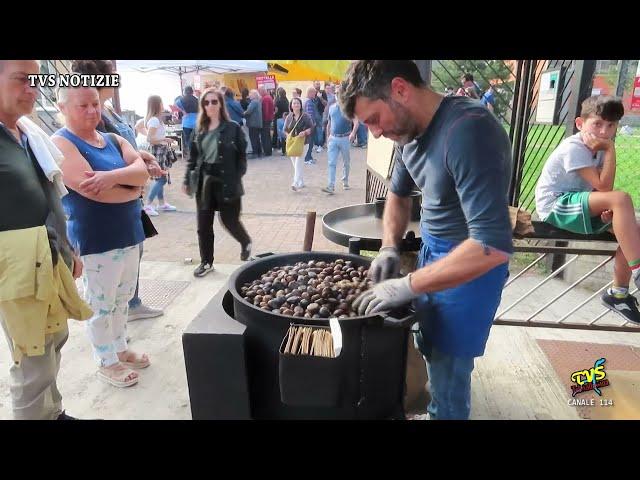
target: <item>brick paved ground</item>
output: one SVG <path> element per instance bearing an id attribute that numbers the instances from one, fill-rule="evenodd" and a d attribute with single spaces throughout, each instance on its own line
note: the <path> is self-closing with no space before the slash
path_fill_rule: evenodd
<path id="1" fill-rule="evenodd" d="M 365 202 L 366 149 L 352 147 L 351 154 L 350 190 L 344 191 L 341 186 L 342 162 L 338 162 L 336 195 L 330 196 L 320 190 L 327 182 L 327 152 L 314 153 L 317 164 L 309 166 L 305 164 L 304 179 L 306 188 L 296 193 L 290 189 L 293 172 L 290 160 L 275 151 L 273 156 L 260 159 L 250 159 L 244 181 L 243 213 L 241 218 L 253 240 L 253 253 L 270 252 L 282 253 L 302 250 L 306 212 L 313 210 L 317 212 L 313 250 L 346 252 L 346 248 L 332 243 L 322 235 L 322 215 L 338 207 Z M 144 261 L 172 261 L 181 262 L 187 257 L 192 257 L 195 265 L 199 262 L 199 256 L 196 229 L 195 202 L 180 191 L 185 165 L 184 161 L 179 161 L 171 171 L 172 184 L 165 186 L 165 197 L 178 208 L 177 212 L 162 213 L 152 219 L 160 234 L 145 242 Z M 217 216 L 214 223 L 215 241 L 215 263 L 239 263 L 240 245 L 223 229 Z"/>

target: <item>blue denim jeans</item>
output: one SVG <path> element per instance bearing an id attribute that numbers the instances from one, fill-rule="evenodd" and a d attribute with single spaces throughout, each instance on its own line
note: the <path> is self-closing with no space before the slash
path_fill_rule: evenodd
<path id="1" fill-rule="evenodd" d="M 313 152 L 314 140 L 310 140 L 309 147 L 306 152 L 305 161 L 309 161 L 313 160 L 312 153 Z M 313 129 L 311 135 L 311 139 L 315 139 L 315 129 L 318 127 L 313 127 Z"/>
<path id="2" fill-rule="evenodd" d="M 350 168 L 350 142 L 348 136 L 338 137 L 330 136 L 328 142 L 328 188 L 335 189 L 337 163 L 339 154 L 341 154 L 344 163 L 342 180 L 343 184 L 348 184 Z"/>
<path id="3" fill-rule="evenodd" d="M 164 186 L 167 182 L 167 176 L 162 176 L 155 180 L 153 185 L 149 193 L 148 198 L 148 202 L 150 205 L 157 196 L 159 201 L 163 202 L 164 200 L 163 190 Z"/>
<path id="4" fill-rule="evenodd" d="M 322 127 L 322 121 L 321 117 L 317 119 L 316 120 L 316 125 L 314 141 L 316 146 L 323 146 L 324 144 L 324 130 Z"/>
<path id="5" fill-rule="evenodd" d="M 495 314 L 500 302 L 503 287 L 508 277 L 508 263 L 496 267 L 477 278 L 458 286 L 437 292 L 421 295 L 415 300 L 414 304 L 421 331 L 416 335 L 419 348 L 426 359 L 432 400 L 427 409 L 432 419 L 468 419 L 470 411 L 471 385 L 471 376 L 474 366 L 474 358 L 483 355 Z M 437 261 L 447 255 L 459 243 L 434 237 L 423 232 L 423 244 L 418 261 L 418 268 Z"/>
<path id="6" fill-rule="evenodd" d="M 183 158 L 188 158 L 188 157 L 190 153 L 190 146 L 192 135 L 193 129 L 191 128 L 184 128 L 183 126 L 182 133 L 182 146 Z"/>
<path id="7" fill-rule="evenodd" d="M 138 269 L 138 273 L 136 281 L 136 286 L 133 298 L 129 302 L 129 309 L 135 308 L 141 305 L 143 301 L 139 297 L 139 267 Z M 139 245 L 139 264 L 143 254 L 144 249 L 143 248 L 143 241 Z"/>
<path id="8" fill-rule="evenodd" d="M 357 142 L 358 146 L 362 146 L 367 144 L 368 142 L 368 130 L 367 126 L 363 123 L 360 123 L 357 132 Z"/>
<path id="9" fill-rule="evenodd" d="M 468 420 L 470 413 L 471 391 L 471 375 L 474 368 L 474 356 L 454 356 L 443 353 L 431 345 L 426 344 L 420 332 L 417 335 L 418 345 L 427 362 L 428 386 L 431 397 L 431 401 L 427 407 L 427 411 L 433 420 Z"/>

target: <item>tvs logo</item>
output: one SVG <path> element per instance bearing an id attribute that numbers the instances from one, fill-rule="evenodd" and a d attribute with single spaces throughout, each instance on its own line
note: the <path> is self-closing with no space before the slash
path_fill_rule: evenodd
<path id="1" fill-rule="evenodd" d="M 609 381 L 606 377 L 606 373 L 604 369 L 605 358 L 600 358 L 595 362 L 593 367 L 587 370 L 582 370 L 571 373 L 571 381 L 577 384 L 571 386 L 572 391 L 572 395 L 574 398 L 577 394 L 589 391 L 594 391 L 600 396 L 602 395 L 600 389 L 610 385 Z"/>

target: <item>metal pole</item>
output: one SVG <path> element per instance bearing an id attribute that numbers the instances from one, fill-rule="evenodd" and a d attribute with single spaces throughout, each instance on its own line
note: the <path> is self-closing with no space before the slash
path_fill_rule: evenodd
<path id="1" fill-rule="evenodd" d="M 119 94 L 119 89 L 115 87 L 112 101 L 113 99 L 113 106 L 117 114 L 121 115 L 121 110 Z M 117 69 L 116 60 L 111 60 L 114 72 L 117 72 Z"/>
<path id="2" fill-rule="evenodd" d="M 308 211 L 306 215 L 305 234 L 303 244 L 303 251 L 311 251 L 313 243 L 315 226 L 316 218 L 316 211 Z"/>
<path id="3" fill-rule="evenodd" d="M 349 253 L 352 254 L 360 255 L 361 247 L 361 239 L 358 237 L 351 237 L 349 240 Z"/>
<path id="4" fill-rule="evenodd" d="M 615 95 L 620 98 L 622 98 L 624 94 L 624 86 L 625 82 L 628 72 L 630 61 L 628 60 L 621 60 L 620 65 L 619 72 L 617 80 Z"/>
<path id="5" fill-rule="evenodd" d="M 537 64 L 537 60 L 526 60 L 518 62 L 518 67 L 519 89 L 513 100 L 512 111 L 512 122 L 510 135 L 512 136 L 512 160 L 513 164 L 511 181 L 509 189 L 509 193 L 510 205 L 517 206 L 519 201 L 521 177 L 525 159 L 526 143 L 529 128 L 528 117 L 531 106 L 531 99 L 533 84 Z"/>

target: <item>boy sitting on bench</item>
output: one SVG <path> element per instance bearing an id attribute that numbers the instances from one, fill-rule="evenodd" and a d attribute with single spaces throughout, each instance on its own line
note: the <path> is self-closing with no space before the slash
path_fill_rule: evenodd
<path id="1" fill-rule="evenodd" d="M 615 257 L 613 286 L 602 294 L 602 304 L 632 322 L 640 324 L 640 315 L 637 298 L 629 294 L 629 282 L 632 277 L 636 286 L 640 289 L 640 230 L 637 224 L 632 200 L 628 193 L 613 190 L 616 167 L 616 152 L 613 138 L 624 112 L 623 104 L 619 99 L 609 96 L 592 96 L 582 103 L 581 113 L 575 122 L 579 132 L 567 138 L 554 150 L 545 164 L 537 184 L 535 194 L 537 212 L 543 221 L 562 229 L 581 234 L 595 234 L 609 230 L 615 235 L 619 245 Z"/>

